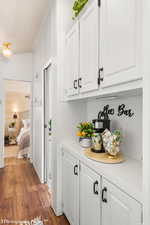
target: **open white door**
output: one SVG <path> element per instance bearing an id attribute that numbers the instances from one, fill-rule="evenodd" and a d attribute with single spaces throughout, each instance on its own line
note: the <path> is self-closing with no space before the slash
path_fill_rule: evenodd
<path id="1" fill-rule="evenodd" d="M 52 82 L 51 69 L 50 64 L 44 71 L 44 182 L 48 184 L 49 188 L 51 189 L 52 170 L 51 159 L 52 156 L 51 155 L 52 150 L 51 143 L 51 132 L 52 114 Z"/>

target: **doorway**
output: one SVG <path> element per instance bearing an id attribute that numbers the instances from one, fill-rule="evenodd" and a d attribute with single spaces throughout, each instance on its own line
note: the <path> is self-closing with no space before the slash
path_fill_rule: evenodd
<path id="1" fill-rule="evenodd" d="M 44 148 L 44 161 L 43 165 L 44 175 L 44 181 L 48 186 L 51 191 L 52 187 L 52 80 L 51 67 L 51 63 L 49 63 L 45 68 L 43 71 L 44 79 L 43 78 L 44 88 L 44 105 L 43 109 L 44 119 L 44 130 L 43 134 Z"/>
<path id="2" fill-rule="evenodd" d="M 32 98 L 31 93 L 31 82 L 20 81 L 14 80 L 4 80 L 4 128 L 3 132 L 4 136 L 4 164 L 7 165 L 7 163 L 14 162 L 14 160 L 25 159 L 23 160 L 28 160 L 32 158 L 32 151 L 31 147 L 32 139 L 31 131 L 32 127 L 31 124 L 32 119 L 31 98 Z"/>

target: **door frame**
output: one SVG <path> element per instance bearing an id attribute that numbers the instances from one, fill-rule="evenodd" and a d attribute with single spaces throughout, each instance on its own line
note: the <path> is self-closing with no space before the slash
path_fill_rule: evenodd
<path id="1" fill-rule="evenodd" d="M 3 86 L 2 93 L 2 135 L 3 139 L 2 146 L 2 161 L 0 167 L 1 169 L 1 167 L 5 167 L 4 158 L 5 158 L 4 155 L 5 154 L 4 150 L 5 146 L 4 142 L 5 130 L 5 101 L 6 97 L 5 99 L 6 94 L 4 86 L 5 86 L 4 82 L 7 80 L 11 81 L 14 82 L 12 81 L 25 82 L 30 83 L 30 87 L 31 101 L 30 112 L 31 114 L 30 119 L 32 122 L 31 122 L 30 139 L 30 149 L 31 153 L 30 158 L 31 164 L 33 160 L 33 107 L 32 101 L 33 91 L 33 82 L 29 80 L 30 81 L 24 80 L 14 79 L 10 79 L 6 77 L 7 78 L 3 78 L 2 81 Z"/>
<path id="2" fill-rule="evenodd" d="M 48 68 L 52 66 L 52 61 L 50 58 L 44 66 L 43 65 L 42 72 L 42 103 L 43 101 L 42 108 L 42 178 L 41 182 L 44 183 L 46 182 L 45 177 L 46 172 L 45 163 L 46 154 L 45 153 L 45 73 Z"/>

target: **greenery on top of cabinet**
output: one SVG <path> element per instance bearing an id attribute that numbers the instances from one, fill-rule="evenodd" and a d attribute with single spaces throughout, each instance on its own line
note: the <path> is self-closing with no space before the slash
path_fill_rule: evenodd
<path id="1" fill-rule="evenodd" d="M 88 1 L 89 0 L 77 0 L 74 2 L 73 9 L 74 15 L 73 19 L 78 16 L 80 12 Z"/>

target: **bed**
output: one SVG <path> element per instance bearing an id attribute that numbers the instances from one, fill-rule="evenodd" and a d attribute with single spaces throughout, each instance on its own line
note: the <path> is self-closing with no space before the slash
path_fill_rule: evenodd
<path id="1" fill-rule="evenodd" d="M 30 125 L 29 120 L 23 120 L 22 123 L 23 121 L 23 126 L 20 130 L 19 134 L 17 138 L 17 143 L 19 147 L 18 159 L 19 158 L 29 157 L 30 149 Z"/>

